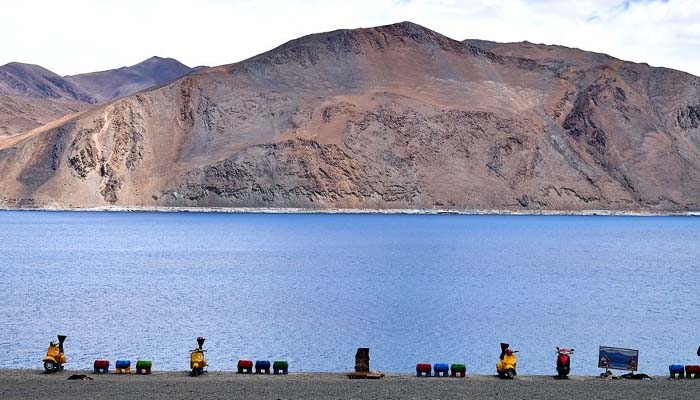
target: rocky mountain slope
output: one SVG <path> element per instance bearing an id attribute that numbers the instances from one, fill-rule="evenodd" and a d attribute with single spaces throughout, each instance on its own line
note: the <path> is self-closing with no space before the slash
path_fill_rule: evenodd
<path id="1" fill-rule="evenodd" d="M 454 40 L 409 22 L 367 29 L 342 30 L 303 37 L 240 63 L 198 71 L 165 86 L 120 99 L 31 132 L 0 141 L 0 202 L 12 206 L 95 206 L 108 205 L 391 208 L 428 208 L 531 210 L 636 210 L 679 211 L 700 209 L 700 78 L 682 72 L 625 62 L 611 57 L 567 48 L 514 44 L 503 47 Z"/>
<path id="2" fill-rule="evenodd" d="M 86 110 L 90 105 L 79 101 L 44 99 L 10 95 L 0 95 L 0 138 L 17 135 L 34 129 L 64 116 Z"/>

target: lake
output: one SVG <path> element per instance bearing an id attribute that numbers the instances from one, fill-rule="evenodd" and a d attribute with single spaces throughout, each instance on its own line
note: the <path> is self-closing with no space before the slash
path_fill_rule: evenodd
<path id="1" fill-rule="evenodd" d="M 417 362 L 465 362 L 469 373 L 494 374 L 502 340 L 519 350 L 519 374 L 555 374 L 555 346 L 574 347 L 572 375 L 596 375 L 598 345 L 640 349 L 639 372 L 666 375 L 669 363 L 700 363 L 695 353 L 700 343 L 700 218 L 684 217 L 389 215 L 48 212 L 22 212 L 0 211 L 0 350 L 0 368 L 39 368 L 49 342 L 59 333 L 66 335 L 67 369 L 89 369 L 96 358 L 152 359 L 155 370 L 188 370 L 189 354 L 197 336 L 205 336 L 211 370 L 233 370 L 238 358 L 289 360 L 291 371 L 352 371 L 356 347 L 371 347 L 371 369 L 389 372 L 413 372 Z"/>

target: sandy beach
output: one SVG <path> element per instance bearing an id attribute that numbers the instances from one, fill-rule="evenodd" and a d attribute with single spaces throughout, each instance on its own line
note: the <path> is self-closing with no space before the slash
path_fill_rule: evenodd
<path id="1" fill-rule="evenodd" d="M 664 377 L 658 377 L 650 381 L 605 380 L 597 377 L 574 377 L 565 381 L 559 381 L 547 376 L 519 376 L 515 381 L 504 381 L 492 376 L 469 376 L 465 378 L 420 378 L 404 374 L 389 374 L 382 380 L 349 380 L 342 374 L 321 373 L 315 374 L 308 373 L 292 374 L 286 376 L 240 375 L 229 372 L 210 372 L 200 377 L 191 377 L 185 372 L 166 372 L 149 375 L 95 375 L 87 371 L 79 372 L 95 379 L 91 381 L 70 381 L 66 379 L 75 371 L 49 375 L 37 370 L 1 370 L 0 375 L 0 399 L 90 399 L 107 398 L 190 399 L 199 397 L 211 399 L 238 398 L 273 399 L 419 399 L 458 398 L 481 399 L 640 399 L 683 399 L 696 398 L 700 388 L 700 380 L 669 380 Z"/>

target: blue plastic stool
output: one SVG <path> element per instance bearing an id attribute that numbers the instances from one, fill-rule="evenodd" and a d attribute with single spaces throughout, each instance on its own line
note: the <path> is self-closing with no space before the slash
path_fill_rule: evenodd
<path id="1" fill-rule="evenodd" d="M 115 373 L 118 374 L 130 374 L 131 372 L 130 367 L 131 363 L 130 360 L 117 360 L 115 364 Z"/>
<path id="2" fill-rule="evenodd" d="M 676 379 L 677 374 L 677 378 L 681 379 L 684 378 L 684 373 L 685 369 L 684 365 L 669 365 L 669 370 L 671 379 Z"/>
<path id="3" fill-rule="evenodd" d="M 439 377 L 448 377 L 449 375 L 449 365 L 445 363 L 435 363 L 433 367 L 434 375 L 434 376 Z"/>
<path id="4" fill-rule="evenodd" d="M 266 374 L 270 374 L 270 369 L 271 365 L 270 361 L 267 361 L 259 360 L 255 362 L 255 370 L 256 374 L 262 374 L 262 373 Z"/>

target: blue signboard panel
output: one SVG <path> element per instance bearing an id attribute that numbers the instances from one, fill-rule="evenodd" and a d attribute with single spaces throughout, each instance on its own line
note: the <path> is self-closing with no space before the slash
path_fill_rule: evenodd
<path id="1" fill-rule="evenodd" d="M 637 371 L 639 358 L 639 354 L 638 350 L 631 349 L 600 346 L 599 348 L 598 367 L 600 368 L 624 370 Z"/>

